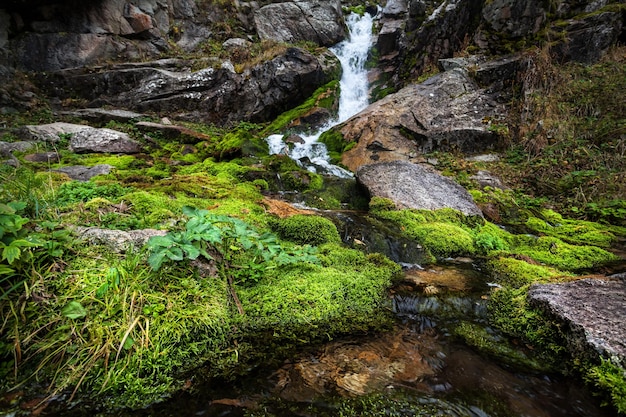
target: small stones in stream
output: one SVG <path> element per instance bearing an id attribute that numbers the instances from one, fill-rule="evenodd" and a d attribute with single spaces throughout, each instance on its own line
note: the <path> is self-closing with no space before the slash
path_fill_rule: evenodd
<path id="1" fill-rule="evenodd" d="M 435 335 L 418 334 L 406 328 L 384 334 L 376 339 L 333 342 L 325 346 L 323 350 L 313 355 L 285 365 L 277 373 L 276 389 L 283 400 L 294 401 L 309 401 L 317 395 L 335 392 L 345 396 L 361 395 L 378 391 L 386 387 L 396 385 L 408 386 L 427 393 L 430 389 L 422 381 L 438 372 L 430 365 L 441 349 Z"/>

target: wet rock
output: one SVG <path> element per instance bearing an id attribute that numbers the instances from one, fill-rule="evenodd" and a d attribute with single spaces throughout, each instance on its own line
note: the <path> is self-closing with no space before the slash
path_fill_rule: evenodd
<path id="1" fill-rule="evenodd" d="M 363 185 L 370 195 L 391 199 L 399 209 L 419 209 L 434 210 L 442 208 L 451 208 L 461 211 L 464 215 L 482 216 L 481 210 L 477 207 L 469 193 L 457 183 L 424 166 L 404 161 L 392 161 L 361 166 L 356 173 L 357 181 Z"/>
<path id="2" fill-rule="evenodd" d="M 59 122 L 41 125 L 25 125 L 18 133 L 19 136 L 25 139 L 45 142 L 54 143 L 58 142 L 63 135 L 73 135 L 86 130 L 93 129 L 92 127 L 83 125 Z"/>
<path id="3" fill-rule="evenodd" d="M 139 153 L 142 149 L 142 145 L 138 142 L 130 138 L 128 134 L 110 129 L 104 128 L 99 129 L 95 128 L 90 128 L 78 132 L 72 135 L 69 146 L 70 150 L 77 153 L 115 153 L 128 154 Z"/>
<path id="4" fill-rule="evenodd" d="M 567 335 L 570 350 L 576 354 L 594 359 L 600 356 L 607 358 L 616 358 L 622 367 L 626 367 L 626 323 L 623 319 L 624 310 L 626 305 L 626 277 L 622 276 L 615 277 L 589 278 L 567 283 L 551 284 L 536 284 L 531 287 L 528 295 L 531 305 L 542 309 L 549 315 L 563 324 L 563 329 Z"/>
<path id="5" fill-rule="evenodd" d="M 497 120 L 505 114 L 505 107 L 497 102 L 496 97 L 478 86 L 464 69 L 456 68 L 432 77 L 423 83 L 411 85 L 376 102 L 335 129 L 339 129 L 346 141 L 358 143 L 354 147 L 342 155 L 342 163 L 353 171 L 363 164 L 396 160 L 413 160 L 420 154 L 440 150 L 455 150 L 468 153 L 484 152 L 497 146 L 499 138 L 497 134 L 491 131 L 486 120 Z"/>
<path id="6" fill-rule="evenodd" d="M 374 392 L 382 387 L 395 384 L 414 386 L 419 384 L 421 380 L 435 374 L 435 370 L 430 364 L 440 348 L 434 337 L 423 334 L 419 335 L 406 329 L 398 329 L 394 332 L 386 333 L 374 339 L 358 341 L 340 341 L 327 344 L 322 351 L 314 353 L 285 366 L 276 373 L 278 379 L 276 386 L 281 398 L 291 401 L 310 401 L 321 393 L 337 392 L 343 395 L 361 395 Z"/>
<path id="7" fill-rule="evenodd" d="M 91 167 L 83 166 L 72 166 L 62 167 L 54 170 L 55 172 L 59 172 L 68 175 L 68 177 L 74 180 L 81 181 L 89 181 L 93 177 L 99 175 L 106 175 L 110 173 L 113 168 L 113 166 L 106 164 L 100 164 Z"/>
<path id="8" fill-rule="evenodd" d="M 119 253 L 124 252 L 132 248 L 141 248 L 148 240 L 151 236 L 164 236 L 167 232 L 163 230 L 149 229 L 144 229 L 128 231 L 104 229 L 93 227 L 76 227 L 73 232 L 81 239 L 84 239 L 89 245 L 104 245 L 114 252 Z"/>
<path id="9" fill-rule="evenodd" d="M 343 23 L 343 14 L 341 8 L 341 2 L 337 0 L 323 1 L 297 0 L 292 2 L 274 3 L 262 7 L 254 13 L 254 20 L 260 38 L 284 42 L 295 43 L 299 41 L 312 41 L 321 46 L 332 46 L 345 38 L 345 31 Z"/>

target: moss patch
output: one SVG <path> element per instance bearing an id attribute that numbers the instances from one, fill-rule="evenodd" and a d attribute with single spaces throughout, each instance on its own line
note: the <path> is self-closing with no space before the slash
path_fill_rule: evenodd
<path id="1" fill-rule="evenodd" d="M 316 246 L 326 243 L 340 243 L 341 241 L 339 234 L 335 225 L 332 221 L 320 216 L 310 215 L 296 215 L 286 218 L 272 220 L 270 224 L 272 229 L 282 238 L 301 245 L 308 244 Z"/>

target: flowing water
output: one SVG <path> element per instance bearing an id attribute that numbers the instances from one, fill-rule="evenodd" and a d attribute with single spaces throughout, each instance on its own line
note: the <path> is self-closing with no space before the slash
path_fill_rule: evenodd
<path id="1" fill-rule="evenodd" d="M 298 143 L 291 149 L 284 143 L 282 134 L 271 135 L 267 139 L 270 154 L 287 154 L 293 159 L 299 162 L 303 160 L 311 161 L 307 165 L 307 169 L 314 171 L 320 170 L 324 173 L 343 178 L 352 178 L 352 173 L 330 163 L 325 145 L 318 141 L 321 134 L 332 127 L 343 122 L 368 106 L 368 92 L 367 71 L 365 66 L 372 41 L 372 31 L 373 17 L 367 13 L 362 16 L 351 14 L 346 20 L 349 33 L 349 38 L 330 49 L 336 55 L 342 66 L 342 76 L 340 82 L 340 97 L 337 117 L 326 124 L 313 134 L 301 136 L 304 143 Z"/>

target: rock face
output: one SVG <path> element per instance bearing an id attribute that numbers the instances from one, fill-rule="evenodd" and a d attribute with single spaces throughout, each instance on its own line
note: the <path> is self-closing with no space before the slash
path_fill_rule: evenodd
<path id="1" fill-rule="evenodd" d="M 623 318 L 626 304 L 626 273 L 620 276 L 609 277 L 604 279 L 584 279 L 568 283 L 533 285 L 529 291 L 529 298 L 532 305 L 539 307 L 564 324 L 570 346 L 573 351 L 593 358 L 599 355 L 605 358 L 615 358 L 620 362 L 622 367 L 626 367 L 626 323 Z"/>
<path id="2" fill-rule="evenodd" d="M 291 2 L 274 3 L 262 7 L 254 13 L 254 21 L 260 38 L 284 42 L 312 41 L 322 46 L 330 46 L 343 40 L 345 36 L 345 31 L 343 23 L 343 16 L 340 0 L 313 1 L 309 0 L 298 0 Z"/>
<path id="3" fill-rule="evenodd" d="M 498 136 L 490 130 L 488 121 L 497 121 L 505 112 L 505 107 L 497 102 L 495 96 L 489 94 L 470 77 L 467 71 L 461 68 L 455 68 L 428 79 L 425 83 L 411 85 L 378 101 L 337 128 L 347 142 L 356 142 L 356 146 L 343 154 L 342 163 L 355 172 L 359 166 L 376 162 L 399 160 L 412 160 L 420 154 L 437 150 L 458 150 L 470 153 L 481 152 L 492 148 L 497 144 Z"/>
<path id="4" fill-rule="evenodd" d="M 544 2 L 540 0 L 495 0 L 486 3 L 482 13 L 483 18 L 490 29 L 500 32 L 512 37 L 519 37 L 526 36 L 537 33 L 544 25 L 546 21 L 546 12 Z"/>
<path id="5" fill-rule="evenodd" d="M 297 105 L 307 98 L 320 86 L 331 80 L 339 65 L 337 59 L 330 53 L 315 56 L 299 48 L 288 48 L 285 53 L 241 73 L 236 73 L 226 68 L 216 69 L 212 66 L 193 72 L 188 68 L 189 62 L 170 60 L 138 64 L 121 64 L 117 66 L 86 70 L 80 69 L 51 73 L 40 79 L 39 86 L 51 95 L 62 100 L 68 98 L 81 98 L 90 102 L 91 106 L 111 105 L 134 111 L 143 112 L 151 111 L 179 119 L 219 124 L 241 121 L 264 122 Z"/>
<path id="6" fill-rule="evenodd" d="M 456 209 L 469 216 L 482 216 L 481 210 L 477 207 L 469 193 L 457 183 L 424 166 L 403 161 L 395 161 L 361 166 L 356 173 L 357 181 L 365 187 L 371 197 L 376 196 L 391 199 L 399 209 L 421 209 L 434 210 L 444 208 Z"/>

